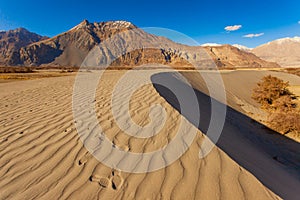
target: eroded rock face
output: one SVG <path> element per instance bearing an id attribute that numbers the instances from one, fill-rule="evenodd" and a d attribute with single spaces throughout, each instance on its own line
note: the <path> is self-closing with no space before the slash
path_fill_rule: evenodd
<path id="1" fill-rule="evenodd" d="M 18 29 L 0 32 L 0 64 L 3 65 L 18 64 L 22 61 L 20 61 L 20 56 L 19 52 L 20 48 L 24 47 L 30 44 L 47 38 L 31 32 L 23 28 L 18 28 Z"/>
<path id="2" fill-rule="evenodd" d="M 61 51 L 56 45 L 49 45 L 42 43 L 38 43 L 40 44 L 34 44 L 27 47 L 21 48 L 19 52 L 20 56 L 20 61 L 25 65 L 39 65 L 45 63 L 49 63 L 51 62 L 58 56 L 62 53 L 62 49 Z"/>
<path id="3" fill-rule="evenodd" d="M 231 68 L 232 67 L 252 67 L 256 68 L 269 67 L 280 67 L 278 64 L 266 61 L 261 59 L 253 54 L 249 52 L 244 51 L 230 45 L 221 45 L 223 46 L 208 47 L 204 47 L 206 50 L 214 60 L 217 66 L 220 67 L 226 68 L 227 67 Z"/>
<path id="4" fill-rule="evenodd" d="M 129 52 L 123 55 L 114 61 L 111 65 L 113 67 L 122 67 L 120 66 L 128 67 L 141 65 L 146 64 L 153 64 L 158 63 L 164 65 L 168 65 L 176 67 L 182 66 L 185 67 L 192 67 L 192 66 L 187 60 L 182 57 L 181 57 L 173 51 L 169 49 L 168 50 L 164 49 L 153 49 L 149 48 L 147 49 L 140 49 Z"/>

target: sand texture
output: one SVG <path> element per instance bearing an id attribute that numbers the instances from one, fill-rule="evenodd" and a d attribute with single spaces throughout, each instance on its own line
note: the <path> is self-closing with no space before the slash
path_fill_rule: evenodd
<path id="1" fill-rule="evenodd" d="M 85 148 L 77 133 L 75 124 L 88 129 L 94 129 L 79 121 L 74 121 L 72 111 L 72 95 L 75 76 L 68 76 L 34 80 L 0 83 L 0 199 L 120 199 L 280 199 L 277 195 L 266 187 L 253 175 L 234 161 L 220 148 L 216 147 L 204 159 L 199 159 L 199 153 L 202 141 L 206 136 L 199 130 L 188 151 L 176 161 L 167 167 L 154 172 L 137 174 L 123 172 L 106 166 L 96 160 Z M 160 148 L 168 143 L 174 136 L 178 128 L 179 112 L 167 102 L 151 84 L 146 85 L 135 92 L 130 100 L 130 112 L 133 121 L 142 126 L 149 122 L 148 114 L 150 105 L 159 104 L 165 108 L 168 117 L 164 126 L 157 135 L 150 138 L 142 139 L 127 135 L 120 130 L 115 122 L 111 112 L 111 96 L 114 86 L 124 72 L 120 71 L 111 71 L 106 73 L 99 86 L 94 104 L 98 119 L 107 137 L 117 146 L 127 151 L 136 152 L 148 152 Z M 131 79 L 126 79 L 129 83 L 141 77 L 137 76 Z M 139 73 L 150 73 L 144 70 Z M 253 153 L 261 153 L 259 149 Z M 87 78 L 90 73 L 86 73 Z"/>

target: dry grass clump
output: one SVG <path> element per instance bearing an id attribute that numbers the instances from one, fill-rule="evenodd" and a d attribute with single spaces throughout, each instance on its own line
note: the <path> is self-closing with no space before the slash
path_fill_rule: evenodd
<path id="1" fill-rule="evenodd" d="M 17 67 L 19 66 L 15 67 L 11 66 L 12 67 L 0 67 L 0 73 L 32 73 L 34 70 L 34 68 L 30 67 Z"/>
<path id="2" fill-rule="evenodd" d="M 254 89 L 252 94 L 252 98 L 258 102 L 264 110 L 265 109 L 269 114 L 269 118 L 268 122 L 271 127 L 275 130 L 283 134 L 291 133 L 291 132 L 295 133 L 300 134 L 300 112 L 298 104 L 295 102 L 296 96 L 288 90 L 289 83 L 282 80 L 278 78 L 269 75 L 264 77 L 257 85 Z"/>
<path id="3" fill-rule="evenodd" d="M 263 78 L 261 82 L 257 83 L 257 87 L 253 90 L 252 98 L 262 105 L 262 107 L 266 109 L 270 109 L 273 105 L 273 102 L 281 97 L 286 96 L 291 94 L 291 92 L 287 89 L 289 85 L 289 83 L 282 80 L 276 77 L 270 75 L 263 77 Z"/>
<path id="4" fill-rule="evenodd" d="M 296 133 L 298 137 L 299 136 L 300 128 L 300 114 L 296 112 L 283 113 L 277 112 L 276 113 L 272 113 L 269 118 L 269 123 L 272 128 L 280 133 L 285 134 L 292 133 Z"/>
<path id="5" fill-rule="evenodd" d="M 285 70 L 289 73 L 294 74 L 300 76 L 300 68 L 288 68 Z"/>

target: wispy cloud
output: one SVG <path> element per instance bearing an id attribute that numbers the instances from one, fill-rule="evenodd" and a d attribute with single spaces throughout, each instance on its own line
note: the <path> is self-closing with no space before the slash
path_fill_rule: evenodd
<path id="1" fill-rule="evenodd" d="M 298 21 L 298 24 L 300 24 L 300 21 Z"/>
<path id="2" fill-rule="evenodd" d="M 233 25 L 231 26 L 226 26 L 224 29 L 227 31 L 236 31 L 242 28 L 242 25 Z"/>
<path id="3" fill-rule="evenodd" d="M 263 33 L 258 33 L 256 34 L 248 34 L 243 36 L 243 37 L 248 38 L 260 37 L 261 36 L 265 34 Z"/>

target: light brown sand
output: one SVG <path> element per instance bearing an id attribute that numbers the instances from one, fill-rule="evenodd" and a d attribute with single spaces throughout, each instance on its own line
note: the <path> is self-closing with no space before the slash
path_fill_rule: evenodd
<path id="1" fill-rule="evenodd" d="M 226 119 L 221 136 L 218 141 L 218 146 L 232 158 L 252 173 L 267 186 L 285 199 L 296 199 L 299 195 L 298 188 L 300 184 L 299 177 L 300 144 L 268 128 L 248 115 L 249 108 L 251 108 L 252 115 L 258 116 L 256 110 L 260 110 L 258 105 L 251 99 L 251 90 L 262 77 L 269 74 L 276 76 L 290 82 L 293 86 L 299 84 L 299 77 L 290 74 L 284 73 L 261 71 L 232 71 L 230 72 L 222 72 L 222 75 L 225 87 L 227 99 L 226 100 L 228 105 Z M 207 90 L 201 76 L 194 72 L 183 72 L 184 76 L 192 83 L 197 90 L 202 92 L 197 92 L 200 105 L 201 116 L 209 116 L 210 110 L 210 100 L 208 96 L 204 94 Z M 215 72 L 203 72 L 203 75 L 212 79 L 216 76 Z M 205 130 L 206 125 L 204 117 L 199 126 L 200 130 Z M 171 76 L 164 75 L 165 79 Z M 240 99 L 243 101 L 236 101 Z"/>
<path id="2" fill-rule="evenodd" d="M 231 73 L 223 74 L 223 78 L 225 86 L 230 93 L 234 95 L 237 101 L 241 106 L 243 112 L 256 120 L 261 122 L 267 125 L 268 123 L 267 114 L 264 110 L 260 109 L 260 105 L 251 98 L 252 91 L 256 86 L 257 83 L 261 81 L 262 77 L 267 75 L 271 75 L 279 78 L 290 84 L 289 90 L 297 96 L 300 97 L 300 78 L 299 76 L 283 72 L 269 71 L 257 71 L 253 70 L 248 72 L 240 71 L 236 71 Z M 286 136 L 300 143 L 300 138 L 298 134 L 292 133 L 287 133 Z"/>
<path id="3" fill-rule="evenodd" d="M 268 115 L 266 111 L 261 109 L 259 104 L 251 98 L 252 92 L 253 90 L 261 80 L 264 76 L 271 75 L 279 78 L 290 84 L 289 90 L 300 98 L 300 80 L 299 76 L 291 74 L 285 72 L 273 71 L 269 71 L 265 69 L 256 69 L 258 70 L 250 69 L 244 70 L 238 69 L 240 70 L 221 70 L 222 79 L 227 93 L 227 104 L 233 108 L 266 125 L 268 125 L 267 120 Z M 197 81 L 194 72 L 183 72 L 187 77 L 195 83 L 194 86 L 200 90 L 208 94 L 208 92 L 204 85 L 206 85 L 200 76 Z M 300 143 L 300 139 L 299 135 L 290 133 L 285 135 L 286 136 Z M 209 71 L 205 73 L 209 73 L 214 74 L 214 72 L 209 72 Z"/>
<path id="4" fill-rule="evenodd" d="M 76 131 L 72 113 L 72 93 L 74 77 L 68 76 L 52 78 L 4 83 L 0 84 L 0 199 L 118 199 L 277 199 L 278 197 L 264 186 L 251 174 L 237 164 L 219 148 L 215 148 L 205 159 L 199 159 L 198 155 L 200 146 L 205 136 L 199 131 L 189 150 L 178 160 L 166 168 L 151 173 L 137 174 L 120 172 L 107 167 L 97 161 L 83 146 Z M 136 92 L 131 100 L 131 105 L 133 120 L 142 125 L 147 123 L 147 119 L 149 104 L 155 103 L 163 105 L 169 117 L 165 126 L 161 132 L 153 138 L 145 139 L 137 139 L 127 136 L 119 130 L 111 116 L 110 107 L 110 97 L 113 86 L 124 72 L 110 71 L 102 82 L 97 94 L 96 107 L 99 121 L 105 128 L 106 135 L 117 145 L 132 152 L 150 151 L 166 144 L 174 135 L 180 114 L 159 95 L 152 85 L 145 86 Z"/>

